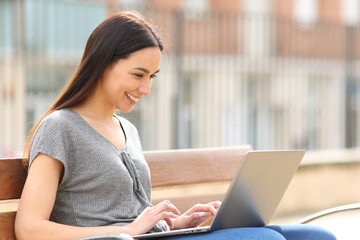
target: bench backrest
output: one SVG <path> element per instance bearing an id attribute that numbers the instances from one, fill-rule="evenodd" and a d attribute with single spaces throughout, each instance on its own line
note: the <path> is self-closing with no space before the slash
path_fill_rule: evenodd
<path id="1" fill-rule="evenodd" d="M 248 145 L 236 147 L 226 148 L 184 149 L 180 150 L 156 151 L 145 152 L 144 154 L 150 168 L 152 187 L 152 202 L 155 204 L 165 199 L 168 199 L 175 204 L 180 211 L 183 212 L 193 205 L 200 202 L 204 203 L 217 200 L 221 200 L 229 183 L 231 180 L 242 158 L 252 147 Z M 18 202 L 27 176 L 27 170 L 24 166 L 21 158 L 9 158 L 7 159 L 0 159 L 0 240 L 5 239 L 15 239 L 14 228 L 14 222 L 16 214 Z"/>

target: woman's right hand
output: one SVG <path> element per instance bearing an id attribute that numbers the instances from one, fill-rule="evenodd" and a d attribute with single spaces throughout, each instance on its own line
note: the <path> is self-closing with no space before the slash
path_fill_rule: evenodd
<path id="1" fill-rule="evenodd" d="M 173 227 L 173 222 L 172 224 L 171 218 L 177 218 L 180 214 L 179 210 L 168 200 L 165 200 L 154 206 L 146 208 L 132 223 L 127 226 L 130 228 L 131 235 L 143 234 L 147 232 L 157 224 L 160 220 L 165 220 L 169 227 Z"/>

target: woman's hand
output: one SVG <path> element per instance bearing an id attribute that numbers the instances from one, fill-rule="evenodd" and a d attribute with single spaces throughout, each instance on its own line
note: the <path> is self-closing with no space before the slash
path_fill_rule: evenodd
<path id="1" fill-rule="evenodd" d="M 220 201 L 214 201 L 216 202 L 211 202 L 207 204 L 197 204 L 191 208 L 179 217 L 175 219 L 173 219 L 173 226 L 168 225 L 174 230 L 175 229 L 179 229 L 197 227 L 201 225 L 207 221 L 216 214 L 218 208 L 220 207 L 221 203 Z"/>
<path id="2" fill-rule="evenodd" d="M 173 227 L 173 222 L 171 219 L 177 218 L 180 214 L 179 210 L 170 202 L 170 201 L 166 200 L 161 202 L 153 207 L 148 207 L 130 224 L 128 226 L 131 230 L 131 235 L 143 234 L 147 232 L 157 224 L 160 220 L 165 220 L 169 226 L 169 227 Z"/>

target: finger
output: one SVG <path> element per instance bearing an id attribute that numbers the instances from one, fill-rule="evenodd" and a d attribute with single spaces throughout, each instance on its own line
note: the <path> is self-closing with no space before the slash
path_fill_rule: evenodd
<path id="1" fill-rule="evenodd" d="M 176 208 L 177 207 L 168 200 L 165 200 L 161 202 L 156 206 L 162 207 L 160 206 L 164 206 L 164 205 L 176 210 L 178 215 L 180 214 L 180 211 Z"/>
<path id="2" fill-rule="evenodd" d="M 175 218 L 179 217 L 175 214 L 169 211 L 165 211 L 158 213 L 153 211 L 155 207 L 147 207 L 141 214 L 141 222 L 148 223 L 150 224 L 150 228 L 146 230 L 148 230 L 160 221 L 163 220 L 165 220 L 170 227 L 173 225 L 171 218 Z"/>
<path id="3" fill-rule="evenodd" d="M 178 217 L 180 213 L 176 208 L 175 206 L 170 203 L 171 202 L 165 201 L 167 202 L 163 202 L 158 206 L 157 206 L 152 210 L 151 214 L 157 218 L 158 220 L 159 221 L 166 218 L 176 218 Z"/>
<path id="4" fill-rule="evenodd" d="M 178 216 L 179 214 L 180 216 L 180 211 L 169 201 L 166 200 L 162 202 L 153 207 L 152 210 L 154 214 L 158 214 L 165 211 L 169 211 L 173 213 Z"/>
<path id="5" fill-rule="evenodd" d="M 177 218 L 177 215 L 174 214 L 170 212 L 163 212 L 155 216 L 156 222 L 158 222 L 162 220 L 165 220 L 169 226 L 169 227 L 173 227 L 173 223 L 172 219 Z"/>
<path id="6" fill-rule="evenodd" d="M 208 205 L 212 205 L 215 209 L 218 209 L 220 207 L 221 203 L 221 201 L 216 201 L 208 203 Z"/>
<path id="7" fill-rule="evenodd" d="M 173 221 L 169 218 L 165 218 L 164 220 L 165 220 L 167 224 L 170 228 L 174 227 Z"/>
<path id="8" fill-rule="evenodd" d="M 188 221 L 190 222 L 190 226 L 193 227 L 199 226 L 205 222 L 209 219 L 211 214 L 207 212 L 196 212 L 198 213 L 194 213 L 187 217 L 190 219 Z"/>
<path id="9" fill-rule="evenodd" d="M 191 214 L 195 212 L 209 212 L 213 215 L 217 214 L 216 213 L 216 210 L 214 206 L 206 204 L 198 204 L 196 205 L 192 208 L 189 210 L 188 214 Z"/>
<path id="10" fill-rule="evenodd" d="M 197 212 L 192 214 L 189 216 L 193 219 L 197 219 L 195 220 L 203 218 L 207 218 L 210 214 L 209 212 Z"/>

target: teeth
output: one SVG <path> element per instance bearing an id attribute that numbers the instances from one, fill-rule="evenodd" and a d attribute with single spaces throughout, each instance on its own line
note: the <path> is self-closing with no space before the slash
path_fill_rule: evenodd
<path id="1" fill-rule="evenodd" d="M 127 92 L 124 93 L 129 97 L 129 98 L 135 102 L 138 102 L 139 100 L 139 98 L 137 98 L 131 95 Z"/>

